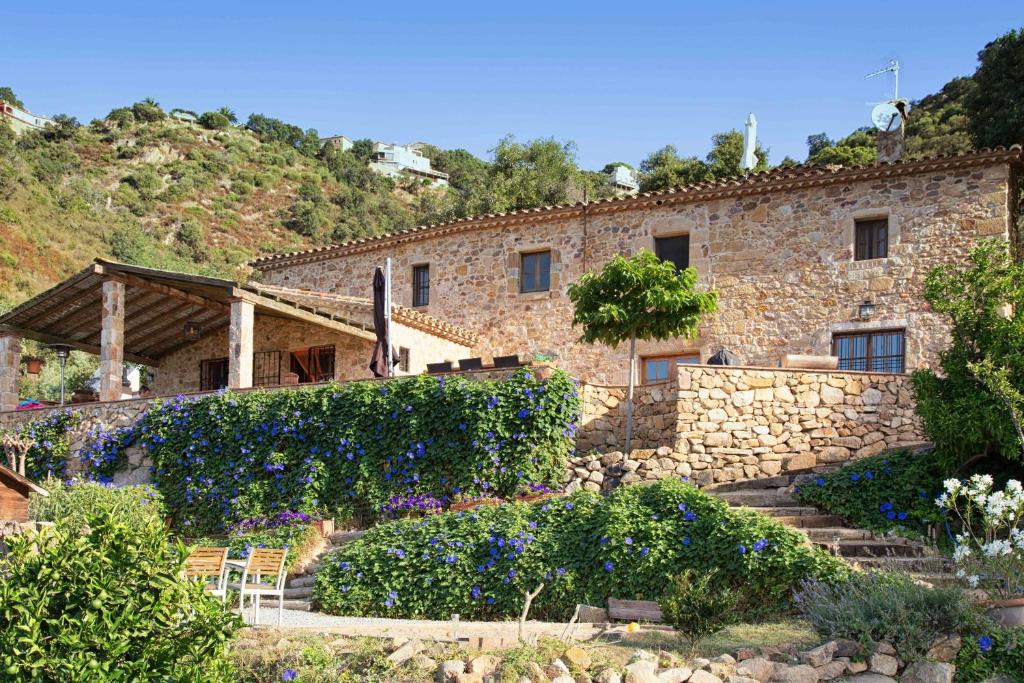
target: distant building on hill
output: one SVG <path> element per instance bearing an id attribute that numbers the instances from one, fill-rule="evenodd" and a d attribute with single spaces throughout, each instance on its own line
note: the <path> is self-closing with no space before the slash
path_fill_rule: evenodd
<path id="1" fill-rule="evenodd" d="M 344 135 L 337 135 L 328 137 L 321 138 L 321 146 L 329 144 L 342 151 L 347 151 L 353 147 L 353 141 Z"/>
<path id="2" fill-rule="evenodd" d="M 623 194 L 634 193 L 639 190 L 639 175 L 637 171 L 627 166 L 617 165 L 607 171 L 606 174 L 613 189 L 617 194 Z"/>
<path id="3" fill-rule="evenodd" d="M 379 174 L 391 177 L 414 176 L 429 179 L 434 186 L 447 186 L 449 176 L 445 173 L 432 169 L 430 159 L 424 156 L 419 148 L 421 143 L 415 143 L 411 145 L 401 145 L 376 142 L 373 147 L 373 156 L 370 163 L 370 168 Z"/>
<path id="4" fill-rule="evenodd" d="M 0 100 L 0 118 L 6 119 L 15 133 L 19 134 L 27 130 L 41 130 L 55 122 L 52 119 L 31 113 L 8 102 Z"/>

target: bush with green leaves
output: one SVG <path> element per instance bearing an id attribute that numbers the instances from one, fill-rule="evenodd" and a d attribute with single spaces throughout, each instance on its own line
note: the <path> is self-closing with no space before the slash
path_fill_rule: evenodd
<path id="1" fill-rule="evenodd" d="M 225 115 L 219 112 L 212 111 L 204 113 L 198 117 L 198 122 L 204 127 L 211 130 L 223 130 L 229 128 L 231 123 Z"/>
<path id="2" fill-rule="evenodd" d="M 285 548 L 289 551 L 286 557 L 286 567 L 289 571 L 301 561 L 308 559 L 317 546 L 320 538 L 319 529 L 312 524 L 312 518 L 307 515 L 285 511 L 274 517 L 245 520 L 233 527 L 228 535 L 215 536 L 190 539 L 190 544 L 203 547 L 229 547 L 229 558 L 244 559 L 256 548 Z"/>
<path id="3" fill-rule="evenodd" d="M 960 683 L 975 683 L 997 680 L 1000 674 L 1014 683 L 1024 683 L 1024 629 L 991 625 L 981 628 L 969 635 L 964 635 L 962 647 L 955 662 L 957 667 L 956 680 Z"/>
<path id="4" fill-rule="evenodd" d="M 585 491 L 532 504 L 514 503 L 380 524 L 327 558 L 318 572 L 314 595 L 324 611 L 335 614 L 390 617 L 447 618 L 454 612 L 471 619 L 493 619 L 518 615 L 526 593 L 545 583 L 530 612 L 543 619 L 568 619 L 577 603 L 602 605 L 610 598 L 658 600 L 670 579 L 688 568 L 701 573 L 716 571 L 723 582 L 748 587 L 752 603 L 774 606 L 787 599 L 798 580 L 808 577 L 834 578 L 845 574 L 845 564 L 807 545 L 803 536 L 758 513 L 730 509 L 726 503 L 680 480 L 665 480 L 649 486 L 621 487 L 605 498 Z"/>
<path id="5" fill-rule="evenodd" d="M 723 585 L 717 581 L 717 570 L 701 573 L 689 569 L 673 578 L 661 599 L 660 604 L 665 622 L 671 625 L 688 641 L 691 651 L 695 651 L 698 644 L 704 639 L 721 631 L 739 619 L 737 611 L 742 595 L 740 591 L 728 585 Z"/>
<path id="6" fill-rule="evenodd" d="M 59 527 L 39 535 L 23 534 L 9 539 L 10 553 L 0 561 L 0 667 L 6 680 L 70 683 L 182 680 L 213 683 L 231 679 L 232 668 L 226 657 L 226 643 L 240 624 L 238 617 L 225 610 L 219 599 L 206 594 L 202 585 L 181 576 L 187 550 L 183 544 L 170 545 L 162 525 L 155 521 L 143 526 L 132 526 L 107 513 L 88 519 L 90 530 L 85 534 L 71 527 Z"/>
<path id="7" fill-rule="evenodd" d="M 38 481 L 51 476 L 62 477 L 66 470 L 66 465 L 69 452 L 68 433 L 81 425 L 81 415 L 68 408 L 50 413 L 44 418 L 30 422 L 14 431 L 30 438 L 33 443 L 26 456 L 26 472 L 29 478 Z"/>
<path id="8" fill-rule="evenodd" d="M 47 497 L 32 493 L 29 504 L 30 518 L 40 521 L 50 521 L 62 526 L 78 529 L 88 524 L 89 519 L 105 512 L 134 528 L 144 528 L 152 524 L 163 524 L 165 515 L 162 497 L 152 486 L 146 485 L 119 487 L 93 482 L 78 480 L 64 482 L 52 476 L 40 484 L 48 491 Z"/>
<path id="9" fill-rule="evenodd" d="M 859 641 L 870 653 L 873 643 L 884 641 L 893 644 L 904 661 L 913 661 L 923 657 L 937 637 L 953 632 L 959 632 L 978 622 L 978 612 L 960 587 L 929 587 L 919 583 L 906 573 L 871 571 L 860 573 L 851 573 L 845 581 L 808 580 L 803 582 L 795 597 L 796 604 L 803 615 L 824 638 L 843 638 Z"/>
<path id="10" fill-rule="evenodd" d="M 823 509 L 858 527 L 882 533 L 893 531 L 900 534 L 919 537 L 927 536 L 928 526 L 943 521 L 944 517 L 934 504 L 935 498 L 942 493 L 943 481 L 947 474 L 946 462 L 933 451 L 915 452 L 907 450 L 859 459 L 832 473 L 818 475 L 814 480 L 800 485 L 796 493 L 802 502 Z"/>

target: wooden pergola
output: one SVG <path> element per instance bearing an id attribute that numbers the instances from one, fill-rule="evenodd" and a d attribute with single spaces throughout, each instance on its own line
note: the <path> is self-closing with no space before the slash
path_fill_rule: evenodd
<path id="1" fill-rule="evenodd" d="M 195 323 L 205 334 L 229 327 L 229 387 L 242 389 L 252 385 L 253 320 L 256 315 L 303 321 L 372 342 L 375 338 L 371 324 L 354 316 L 346 318 L 291 297 L 281 291 L 261 292 L 258 285 L 147 268 L 98 259 L 93 264 L 72 277 L 29 300 L 0 317 L 0 411 L 13 410 L 17 403 L 17 383 L 21 337 L 49 344 L 61 344 L 100 356 L 100 400 L 114 400 L 120 397 L 123 361 L 128 361 L 158 368 L 161 358 L 195 341 L 184 334 L 185 323 Z"/>

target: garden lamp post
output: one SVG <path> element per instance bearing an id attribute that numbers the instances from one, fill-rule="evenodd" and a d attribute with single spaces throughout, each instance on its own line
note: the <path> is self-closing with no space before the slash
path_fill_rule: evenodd
<path id="1" fill-rule="evenodd" d="M 71 348 L 68 344 L 54 344 L 49 347 L 54 351 L 59 361 L 60 373 L 60 405 L 64 407 L 65 401 L 65 370 L 66 364 Z"/>

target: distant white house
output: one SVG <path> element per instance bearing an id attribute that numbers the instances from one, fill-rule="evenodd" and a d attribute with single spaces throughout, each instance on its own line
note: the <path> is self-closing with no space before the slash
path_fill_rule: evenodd
<path id="1" fill-rule="evenodd" d="M 8 102 L 0 100 L 0 117 L 8 120 L 13 131 L 17 134 L 19 134 L 27 130 L 41 130 L 55 122 L 52 119 L 31 113 Z"/>
<path id="2" fill-rule="evenodd" d="M 342 151 L 347 151 L 353 147 L 353 141 L 344 135 L 337 135 L 328 137 L 321 138 L 321 146 L 329 144 Z"/>
<path id="3" fill-rule="evenodd" d="M 639 191 L 639 175 L 636 170 L 626 166 L 616 165 L 605 174 L 608 176 L 610 185 L 618 192 L 627 193 L 633 193 Z"/>
<path id="4" fill-rule="evenodd" d="M 179 109 L 171 110 L 170 116 L 181 121 L 188 123 L 194 123 L 198 121 L 197 116 L 191 112 Z"/>
<path id="5" fill-rule="evenodd" d="M 402 145 L 377 142 L 373 146 L 373 156 L 370 163 L 370 168 L 379 174 L 391 177 L 414 176 L 429 179 L 434 186 L 448 186 L 448 174 L 432 169 L 430 160 L 421 153 L 418 142 L 411 145 Z"/>

